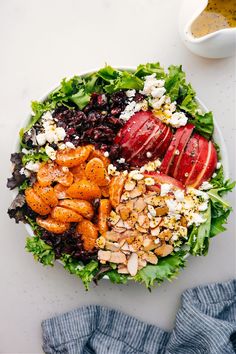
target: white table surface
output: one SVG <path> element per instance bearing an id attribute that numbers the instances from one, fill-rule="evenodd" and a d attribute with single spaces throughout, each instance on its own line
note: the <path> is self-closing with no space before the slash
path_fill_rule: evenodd
<path id="1" fill-rule="evenodd" d="M 235 59 L 209 60 L 194 56 L 186 49 L 180 40 L 177 29 L 179 5 L 179 0 L 57 0 L 0 0 L 0 73 L 1 83 L 0 106 L 1 196 L 0 277 L 1 281 L 0 302 L 0 353 L 42 353 L 40 324 L 42 320 L 85 304 L 99 304 L 113 307 L 169 330 L 174 326 L 175 315 L 180 303 L 180 295 L 186 288 L 217 281 L 227 280 L 235 276 L 235 215 L 231 216 L 227 232 L 212 240 L 208 256 L 200 258 L 189 257 L 187 267 L 173 283 L 165 283 L 150 293 L 141 285 L 133 283 L 121 286 L 112 285 L 106 281 L 102 281 L 99 286 L 92 286 L 90 292 L 85 292 L 79 280 L 65 272 L 58 263 L 52 268 L 45 268 L 34 262 L 33 257 L 24 250 L 26 231 L 23 225 L 17 225 L 7 217 L 6 210 L 11 200 L 11 195 L 5 186 L 8 173 L 10 152 L 21 122 L 29 111 L 29 102 L 42 96 L 59 82 L 61 78 L 80 73 L 80 71 L 103 66 L 105 62 L 115 66 L 135 65 L 149 61 L 159 61 L 167 67 L 170 63 L 182 65 L 199 96 L 214 112 L 224 136 L 228 148 L 231 178 L 235 178 L 235 155 L 236 121 L 234 93 L 235 93 Z M 229 199 L 233 202 L 233 193 Z"/>

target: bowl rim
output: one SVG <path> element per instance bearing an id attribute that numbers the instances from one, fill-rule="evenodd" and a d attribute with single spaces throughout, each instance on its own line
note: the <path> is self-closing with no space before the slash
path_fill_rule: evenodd
<path id="1" fill-rule="evenodd" d="M 225 178 L 229 179 L 229 168 L 228 155 L 226 146 L 223 135 L 215 118 L 213 118 L 214 124 L 214 129 L 213 138 L 217 137 L 215 142 L 219 143 L 221 152 L 221 159 L 224 169 Z M 196 100 L 200 107 L 203 113 L 209 112 L 208 108 L 202 100 L 201 101 L 197 95 Z M 120 70 L 125 71 L 123 70 L 130 71 L 135 71 L 136 67 L 134 66 L 114 66 L 114 68 Z M 100 69 L 93 69 L 89 70 L 84 70 L 78 75 L 83 77 L 83 76 L 91 74 L 96 72 Z M 32 116 L 30 112 L 26 118 L 22 118 L 20 127 L 24 127 L 28 123 Z M 14 141 L 13 147 L 13 151 L 19 151 L 20 143 L 19 136 L 16 141 Z M 24 224 L 24 225 L 29 235 L 33 238 L 34 234 L 33 230 L 29 224 Z M 52 89 L 46 94 L 41 97 L 38 101 L 43 102 L 48 96 L 52 92 L 60 86 L 56 86 L 56 87 Z M 18 193 L 18 188 L 14 188 L 16 189 L 11 190 L 13 200 Z M 63 264 L 61 260 L 57 259 L 56 261 L 61 264 Z M 185 258 L 189 257 L 189 253 L 185 254 Z M 104 275 L 103 279 L 108 279 L 108 277 Z"/>

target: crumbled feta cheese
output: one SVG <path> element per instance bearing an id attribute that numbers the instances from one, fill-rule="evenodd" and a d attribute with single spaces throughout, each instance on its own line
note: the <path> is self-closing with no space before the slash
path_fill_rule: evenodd
<path id="1" fill-rule="evenodd" d="M 22 152 L 23 154 L 27 154 L 31 153 L 31 151 L 24 148 L 23 147 Z"/>
<path id="2" fill-rule="evenodd" d="M 175 112 L 171 117 L 169 121 L 169 122 L 173 127 L 178 128 L 182 126 L 185 126 L 188 120 L 188 119 L 184 113 L 182 112 Z"/>
<path id="3" fill-rule="evenodd" d="M 108 174 L 114 176 L 118 175 L 119 174 L 119 170 L 118 172 L 116 166 L 112 165 L 114 164 L 109 164 L 108 167 Z"/>
<path id="4" fill-rule="evenodd" d="M 64 150 L 66 147 L 66 145 L 64 143 L 60 143 L 59 145 L 58 143 L 58 147 L 60 150 Z"/>
<path id="5" fill-rule="evenodd" d="M 26 169 L 33 172 L 38 172 L 39 169 L 41 164 L 39 162 L 35 162 L 35 164 L 33 161 L 29 161 L 25 166 Z"/>
<path id="6" fill-rule="evenodd" d="M 217 173 L 213 173 L 212 177 L 215 178 L 217 175 Z"/>
<path id="7" fill-rule="evenodd" d="M 70 142 L 66 142 L 65 144 L 67 148 L 74 149 L 75 149 L 75 148 L 74 144 Z"/>
<path id="8" fill-rule="evenodd" d="M 45 151 L 48 156 L 49 156 L 51 160 L 55 160 L 56 158 L 56 150 L 55 150 L 51 147 L 48 145 L 45 147 Z"/>
<path id="9" fill-rule="evenodd" d="M 105 157 L 109 157 L 109 152 L 107 151 L 105 151 L 104 154 Z"/>
<path id="10" fill-rule="evenodd" d="M 19 172 L 21 175 L 25 175 L 26 177 L 30 177 L 31 174 L 30 171 L 23 167 L 22 167 Z"/>
<path id="11" fill-rule="evenodd" d="M 192 213 L 191 215 L 191 219 L 188 223 L 188 227 L 189 226 L 193 224 L 196 224 L 194 225 L 198 226 L 206 221 L 206 220 L 201 214 L 197 213 Z"/>
<path id="12" fill-rule="evenodd" d="M 136 93 L 136 90 L 134 89 L 132 90 L 127 90 L 126 92 L 126 96 L 129 98 L 134 97 Z"/>
<path id="13" fill-rule="evenodd" d="M 204 181 L 200 187 L 198 188 L 201 190 L 208 190 L 212 188 L 214 186 L 207 181 Z"/>
<path id="14" fill-rule="evenodd" d="M 152 157 L 152 153 L 148 151 L 146 154 L 147 158 L 151 158 Z"/>
<path id="15" fill-rule="evenodd" d="M 132 179 L 136 180 L 137 181 L 142 180 L 144 177 L 144 175 L 140 173 L 137 173 L 132 175 Z"/>
<path id="16" fill-rule="evenodd" d="M 168 200 L 167 198 L 166 203 L 166 204 L 169 210 L 169 213 L 173 213 L 173 215 L 176 211 L 177 203 L 177 201 L 170 199 Z"/>
<path id="17" fill-rule="evenodd" d="M 156 185 L 155 184 L 155 180 L 153 178 L 149 177 L 148 177 L 144 179 L 145 184 L 148 186 Z"/>
<path id="18" fill-rule="evenodd" d="M 200 204 L 198 208 L 199 211 L 204 211 L 208 209 L 208 202 L 207 201 L 205 202 Z"/>
<path id="19" fill-rule="evenodd" d="M 165 102 L 166 97 L 164 94 L 159 100 L 158 98 L 151 100 L 151 102 L 150 103 L 154 109 L 160 109 L 161 107 Z"/>
<path id="20" fill-rule="evenodd" d="M 53 119 L 52 115 L 50 111 L 48 111 L 44 113 L 42 117 L 42 119 L 46 121 L 50 120 L 54 120 Z"/>
<path id="21" fill-rule="evenodd" d="M 152 90 L 154 90 L 156 88 L 162 88 L 164 86 L 165 82 L 164 80 L 159 80 L 157 79 L 155 74 L 153 74 L 145 77 L 144 86 L 142 91 L 139 92 L 142 94 L 147 95 L 147 96 L 151 94 Z"/>
<path id="22" fill-rule="evenodd" d="M 217 162 L 216 169 L 221 169 L 219 168 L 223 165 L 222 164 L 221 162 Z"/>
<path id="23" fill-rule="evenodd" d="M 129 104 L 125 107 L 124 111 L 120 114 L 120 118 L 126 121 L 130 119 L 135 113 L 140 111 L 141 110 L 147 110 L 148 108 L 147 102 L 148 101 L 144 100 L 141 102 L 137 102 L 133 101 L 129 102 Z"/>
<path id="24" fill-rule="evenodd" d="M 165 94 L 166 90 L 164 87 L 156 87 L 154 88 L 153 88 L 151 92 L 151 96 L 155 98 L 160 98 Z"/>
<path id="25" fill-rule="evenodd" d="M 182 202 L 184 199 L 184 192 L 182 190 L 178 189 L 175 191 L 174 192 L 175 199 L 179 202 Z"/>
<path id="26" fill-rule="evenodd" d="M 176 241 L 180 238 L 179 237 L 177 233 L 173 233 L 173 235 L 171 239 L 172 241 Z"/>
<path id="27" fill-rule="evenodd" d="M 121 158 L 116 161 L 120 164 L 121 164 L 125 163 L 125 159 L 123 158 Z"/>
<path id="28" fill-rule="evenodd" d="M 64 128 L 60 127 L 57 127 L 55 130 L 55 134 L 57 135 L 58 141 L 62 141 L 64 140 L 66 136 L 66 132 L 65 132 Z"/>
<path id="29" fill-rule="evenodd" d="M 165 184 L 161 184 L 161 191 L 160 195 L 162 196 L 166 196 L 171 190 L 172 189 L 172 185 L 164 183 Z"/>
<path id="30" fill-rule="evenodd" d="M 46 140 L 47 141 L 45 133 L 38 133 L 40 134 L 36 135 L 36 140 L 38 144 L 39 145 L 41 146 L 46 144 Z"/>
<path id="31" fill-rule="evenodd" d="M 159 244 L 160 243 L 160 239 L 158 238 L 157 237 L 154 241 L 155 244 Z"/>
<path id="32" fill-rule="evenodd" d="M 55 140 L 58 141 L 57 136 L 55 133 L 55 131 L 53 127 L 53 126 L 45 130 L 45 135 L 46 139 L 49 143 L 53 143 Z"/>

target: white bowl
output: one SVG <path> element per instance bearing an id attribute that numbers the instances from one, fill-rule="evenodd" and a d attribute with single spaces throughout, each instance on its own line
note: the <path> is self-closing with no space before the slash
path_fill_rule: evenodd
<path id="1" fill-rule="evenodd" d="M 220 146 L 221 152 L 222 162 L 224 169 L 225 177 L 229 179 L 229 170 L 228 157 L 226 147 L 223 136 L 216 121 L 214 119 L 214 127 L 215 127 L 213 136 L 216 143 Z M 198 98 L 197 97 L 197 101 L 199 104 L 201 109 L 204 113 L 209 111 L 203 102 Z M 33 230 L 29 224 L 25 224 L 25 227 L 27 231 L 30 236 L 34 236 L 34 234 Z M 17 139 L 17 140 L 13 147 L 13 152 L 15 152 L 19 151 L 20 145 L 19 139 Z M 31 115 L 27 115 L 29 116 L 23 120 L 22 121 L 22 127 L 25 127 L 29 121 L 31 117 Z M 120 70 L 126 70 L 133 71 L 136 69 L 133 67 L 121 67 Z M 90 70 L 92 71 L 83 72 L 79 75 L 81 76 L 85 75 L 90 74 L 97 71 L 98 70 Z M 13 199 L 14 199 L 18 193 L 18 189 L 16 188 L 12 191 Z M 44 101 L 47 97 L 54 89 L 50 91 L 49 91 L 48 95 L 46 95 L 39 100 L 40 101 Z"/>
<path id="2" fill-rule="evenodd" d="M 192 35 L 191 28 L 193 22 L 200 14 L 204 10 L 208 3 L 208 0 L 183 0 L 181 6 L 179 18 L 179 32 L 182 39 L 187 48 L 195 54 L 203 57 L 210 58 L 220 58 L 229 57 L 235 55 L 236 51 L 236 28 L 234 27 L 222 29 L 208 34 L 204 36 L 197 38 Z"/>

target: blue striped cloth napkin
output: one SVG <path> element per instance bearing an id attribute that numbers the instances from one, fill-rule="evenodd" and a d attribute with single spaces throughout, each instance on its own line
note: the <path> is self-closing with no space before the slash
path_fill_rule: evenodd
<path id="1" fill-rule="evenodd" d="M 228 282 L 208 285 L 186 290 L 183 294 L 181 306 L 176 316 L 175 329 L 171 332 L 166 332 L 153 325 L 148 324 L 115 310 L 104 307 L 92 305 L 83 307 L 47 320 L 42 322 L 43 338 L 43 351 L 48 354 L 62 353 L 73 354 L 127 354 L 131 353 L 158 354 L 227 354 L 236 353 L 236 280 Z"/>

